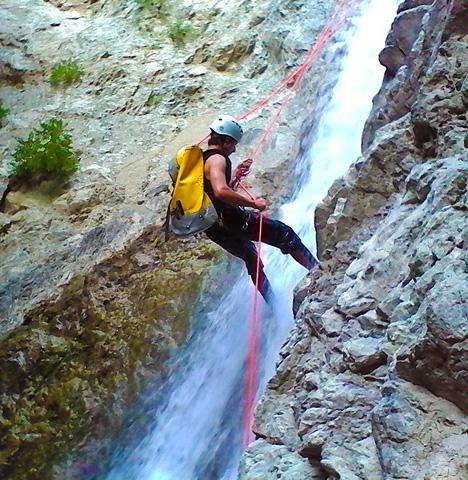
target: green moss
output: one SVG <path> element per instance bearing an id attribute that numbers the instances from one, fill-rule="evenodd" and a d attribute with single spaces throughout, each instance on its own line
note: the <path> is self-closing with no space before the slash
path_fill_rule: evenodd
<path id="1" fill-rule="evenodd" d="M 51 73 L 49 79 L 50 83 L 54 86 L 59 86 L 59 85 L 67 87 L 74 83 L 76 83 L 80 81 L 85 72 L 78 62 L 73 60 L 68 60 L 55 64 L 52 68 Z"/>
<path id="2" fill-rule="evenodd" d="M 78 156 L 72 147 L 72 136 L 66 131 L 67 126 L 61 119 L 52 119 L 41 123 L 39 128 L 32 131 L 27 139 L 19 139 L 10 166 L 10 173 L 16 176 L 23 177 L 33 174 L 45 175 L 49 177 L 66 176 L 78 170 L 79 160 Z"/>
<path id="3" fill-rule="evenodd" d="M 0 98 L 0 125 L 4 124 L 3 123 L 4 118 L 8 115 L 9 111 L 4 105 L 3 101 Z"/>
<path id="4" fill-rule="evenodd" d="M 164 96 L 152 93 L 149 97 L 147 101 L 147 105 L 150 106 L 155 106 L 159 105 L 162 101 Z"/>

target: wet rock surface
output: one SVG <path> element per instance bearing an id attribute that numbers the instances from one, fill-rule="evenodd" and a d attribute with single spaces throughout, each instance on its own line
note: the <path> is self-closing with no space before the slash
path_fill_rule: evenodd
<path id="1" fill-rule="evenodd" d="M 240 476 L 250 480 L 261 480 L 271 478 L 286 480 L 318 480 L 323 478 L 319 464 L 314 464 L 303 458 L 296 452 L 292 451 L 283 445 L 273 445 L 262 440 L 258 440 L 253 443 L 245 457 L 245 465 L 241 467 Z"/>
<path id="2" fill-rule="evenodd" d="M 467 105 L 464 89 L 468 69 L 467 26 L 468 4 L 464 1 L 402 1 L 380 61 L 388 67 L 382 87 L 377 96 L 363 136 L 363 154 L 343 178 L 337 180 L 316 212 L 319 253 L 327 267 L 310 275 L 297 291 L 295 305 L 297 324 L 280 355 L 276 373 L 257 409 L 255 432 L 259 439 L 246 452 L 240 478 L 255 478 L 256 469 L 264 469 L 274 447 L 283 446 L 288 452 L 321 464 L 320 479 L 426 479 L 451 480 L 468 478 L 466 446 L 468 399 L 468 302 L 467 209 L 468 147 L 466 143 Z M 293 461 L 291 472 L 303 462 Z"/>

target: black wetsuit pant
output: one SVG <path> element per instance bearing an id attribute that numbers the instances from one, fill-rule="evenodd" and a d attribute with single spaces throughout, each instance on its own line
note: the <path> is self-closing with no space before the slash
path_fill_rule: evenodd
<path id="1" fill-rule="evenodd" d="M 205 231 L 207 237 L 233 255 L 244 261 L 254 284 L 258 284 L 259 291 L 266 299 L 271 292 L 269 284 L 263 269 L 263 265 L 260 260 L 260 266 L 259 279 L 256 278 L 257 264 L 257 250 L 253 241 L 258 241 L 260 224 L 260 214 L 245 211 L 233 217 L 224 217 L 222 222 L 216 224 Z M 292 228 L 280 221 L 262 216 L 262 242 L 278 248 L 285 254 L 300 253 L 307 261 L 308 266 L 318 263 L 316 259 L 304 245 Z"/>

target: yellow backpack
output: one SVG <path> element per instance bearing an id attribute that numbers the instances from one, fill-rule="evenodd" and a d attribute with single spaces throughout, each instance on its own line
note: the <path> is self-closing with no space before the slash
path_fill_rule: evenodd
<path id="1" fill-rule="evenodd" d="M 166 235 L 169 231 L 178 236 L 189 236 L 204 231 L 218 221 L 218 215 L 209 197 L 204 190 L 204 166 L 203 153 L 200 147 L 196 145 L 182 147 L 177 153 L 175 159 L 169 167 L 169 171 L 173 184 L 166 223 Z"/>

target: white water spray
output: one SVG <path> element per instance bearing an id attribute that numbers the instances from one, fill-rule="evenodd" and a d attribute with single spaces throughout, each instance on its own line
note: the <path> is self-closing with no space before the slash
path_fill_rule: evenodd
<path id="1" fill-rule="evenodd" d="M 165 408 L 154 411 L 151 431 L 130 451 L 124 447 L 114 454 L 110 471 L 105 475 L 106 480 L 231 480 L 235 478 L 240 455 L 241 393 L 243 367 L 246 354 L 246 328 L 251 290 L 250 280 L 244 272 L 237 281 L 219 289 L 230 293 L 219 299 L 219 304 L 205 319 L 206 327 L 195 335 L 189 347 L 180 357 Z M 313 222 L 315 206 L 324 196 L 335 179 L 345 173 L 349 166 L 360 154 L 360 140 L 363 127 L 371 107 L 371 101 L 381 82 L 383 70 L 376 60 L 397 7 L 398 0 L 369 0 L 363 4 L 361 16 L 354 19 L 354 25 L 344 37 L 348 52 L 341 62 L 341 72 L 317 130 L 316 140 L 298 161 L 304 180 L 293 201 L 281 208 L 281 218 L 298 232 L 308 247 L 316 243 Z M 281 299 L 275 306 L 275 317 L 266 319 L 268 340 L 263 347 L 264 380 L 272 373 L 276 356 L 293 322 L 291 309 L 293 288 L 305 273 L 303 268 L 271 247 L 266 247 L 266 270 L 277 298 Z"/>

